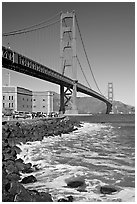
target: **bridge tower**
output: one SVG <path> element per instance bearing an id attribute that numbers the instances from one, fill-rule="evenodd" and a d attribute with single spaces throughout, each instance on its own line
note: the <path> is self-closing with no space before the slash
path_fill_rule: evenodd
<path id="1" fill-rule="evenodd" d="M 113 111 L 113 84 L 114 83 L 110 82 L 108 84 L 108 100 L 112 103 L 112 107 L 110 108 L 109 112 L 113 113 L 114 109 Z"/>
<path id="2" fill-rule="evenodd" d="M 72 71 L 73 87 L 67 87 L 66 90 L 64 84 L 60 85 L 60 111 L 61 113 L 65 113 L 65 108 L 68 104 L 69 101 L 71 101 L 72 110 L 68 112 L 70 113 L 77 114 L 78 112 L 76 103 L 77 89 L 77 76 L 76 57 L 76 38 L 75 19 L 75 13 L 74 11 L 72 12 L 63 13 L 61 14 L 60 23 L 60 62 L 61 74 L 64 75 L 65 73 L 66 68 L 71 68 Z"/>
<path id="3" fill-rule="evenodd" d="M 112 104 L 113 100 L 113 84 L 114 83 L 110 82 L 108 84 L 108 99 Z"/>

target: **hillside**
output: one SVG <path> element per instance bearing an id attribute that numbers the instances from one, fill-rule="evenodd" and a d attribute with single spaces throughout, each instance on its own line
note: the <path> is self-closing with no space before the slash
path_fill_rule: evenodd
<path id="1" fill-rule="evenodd" d="M 135 111 L 135 107 L 130 105 L 125 104 L 119 101 L 114 101 L 113 104 L 113 112 L 116 113 L 122 113 L 124 114 L 133 113 L 134 115 Z"/>
<path id="2" fill-rule="evenodd" d="M 78 97 L 77 102 L 79 113 L 105 113 L 106 111 L 106 105 L 102 102 L 97 99 L 90 97 L 82 97 L 84 98 L 79 98 Z M 113 107 L 112 111 L 114 114 L 123 113 L 121 114 L 135 113 L 135 107 L 125 104 L 119 101 L 113 101 Z"/>
<path id="3" fill-rule="evenodd" d="M 77 97 L 77 105 L 79 113 L 100 113 L 98 112 L 105 113 L 106 111 L 106 105 L 101 101 L 92 97 Z"/>
<path id="4" fill-rule="evenodd" d="M 105 113 L 106 111 L 106 107 L 105 103 L 104 103 L 99 100 L 92 97 L 77 97 L 77 102 L 78 112 L 82 114 L 82 113 L 84 114 L 89 113 L 93 114 L 98 113 Z M 113 104 L 113 111 L 115 114 L 120 113 L 126 114 L 129 113 L 135 113 L 135 107 L 128 105 L 125 104 L 119 101 L 114 101 Z M 53 110 L 55 111 L 59 111 L 60 98 L 59 94 L 58 94 L 54 92 L 53 103 Z M 69 107 L 68 105 L 67 110 L 71 109 L 71 103 L 69 103 Z"/>

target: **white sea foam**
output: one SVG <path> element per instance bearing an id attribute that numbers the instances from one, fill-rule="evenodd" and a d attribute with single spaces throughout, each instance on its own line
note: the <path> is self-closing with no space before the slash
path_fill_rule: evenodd
<path id="1" fill-rule="evenodd" d="M 30 162 L 36 165 L 40 169 L 33 173 L 36 177 L 38 181 L 33 184 L 27 184 L 26 186 L 30 189 L 36 189 L 40 191 L 49 189 L 50 192 L 55 200 L 56 201 L 59 196 L 63 195 L 73 194 L 76 202 L 95 202 L 99 201 L 106 202 L 126 202 L 135 200 L 134 196 L 135 194 L 134 188 L 123 187 L 121 191 L 113 195 L 103 195 L 99 193 L 99 187 L 106 184 L 110 179 L 115 181 L 115 184 L 119 184 L 121 181 L 119 177 L 125 176 L 125 171 L 127 176 L 134 176 L 133 158 L 135 154 L 132 153 L 127 156 L 126 151 L 128 147 L 117 146 L 117 140 L 118 135 L 114 132 L 114 127 L 110 125 L 103 124 L 99 124 L 83 123 L 81 127 L 77 130 L 69 134 L 62 134 L 62 136 L 48 137 L 44 137 L 42 141 L 30 142 L 20 145 L 22 152 L 19 156 L 25 160 L 25 162 Z M 85 176 L 86 188 L 86 192 L 80 192 L 75 189 L 67 188 L 66 184 L 65 179 L 72 176 Z M 117 174 L 120 176 L 117 178 Z"/>

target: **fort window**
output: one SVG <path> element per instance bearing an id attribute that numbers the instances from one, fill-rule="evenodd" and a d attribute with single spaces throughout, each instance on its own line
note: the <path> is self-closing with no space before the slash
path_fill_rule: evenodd
<path id="1" fill-rule="evenodd" d="M 5 103 L 3 103 L 3 109 L 5 107 Z"/>

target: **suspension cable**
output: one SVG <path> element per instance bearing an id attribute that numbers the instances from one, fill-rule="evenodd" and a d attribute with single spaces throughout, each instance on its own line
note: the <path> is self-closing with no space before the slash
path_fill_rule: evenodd
<path id="1" fill-rule="evenodd" d="M 89 61 L 85 47 L 82 37 L 79 26 L 78 21 L 76 16 L 76 21 L 79 33 L 83 47 L 87 61 L 92 75 L 94 81 L 98 90 L 101 94 L 102 95 L 103 95 L 100 90 L 97 83 L 94 75 Z"/>
<path id="2" fill-rule="evenodd" d="M 3 37 L 8 36 L 15 35 L 22 34 L 35 31 L 40 30 L 44 28 L 48 27 L 55 24 L 61 20 L 57 20 L 57 21 L 51 23 L 41 27 L 29 30 L 18 32 L 14 33 L 4 34 L 2 35 Z"/>
<path id="3" fill-rule="evenodd" d="M 48 22 L 54 19 L 55 18 L 57 18 L 55 17 L 61 14 L 61 12 L 58 13 L 52 17 L 48 19 L 47 20 L 42 22 L 38 24 L 37 24 L 27 27 L 17 30 L 12 31 L 5 33 L 2 34 L 4 35 L 8 35 L 12 33 L 16 33 L 21 32 L 26 30 L 31 29 L 35 27 L 39 26 Z"/>
<path id="4" fill-rule="evenodd" d="M 76 56 L 78 62 L 82 72 L 87 83 L 90 88 L 91 88 L 90 84 L 89 84 L 85 74 L 83 70 L 80 62 L 78 56 Z"/>

